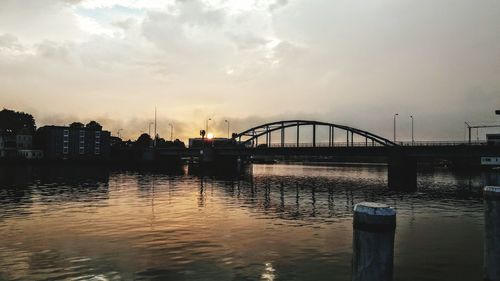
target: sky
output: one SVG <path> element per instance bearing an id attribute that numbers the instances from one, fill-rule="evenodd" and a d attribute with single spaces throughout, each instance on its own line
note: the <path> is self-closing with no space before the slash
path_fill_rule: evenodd
<path id="1" fill-rule="evenodd" d="M 464 120 L 474 124 L 500 123 L 500 116 L 495 116 L 494 109 L 500 109 L 500 2 L 496 0 L 372 0 L 63 0 L 0 0 L 0 107 L 33 113 L 38 126 L 49 124 L 63 125 L 75 121 L 97 120 L 114 135 L 120 129 L 124 138 L 136 138 L 141 132 L 147 132 L 157 107 L 159 135 L 170 138 L 170 123 L 174 128 L 174 138 L 195 137 L 211 117 L 210 130 L 217 136 L 225 136 L 228 119 L 231 132 L 238 132 L 266 122 L 301 118 L 350 125 L 391 139 L 393 132 L 393 115 L 399 113 L 397 121 L 398 139 L 407 140 L 412 136 L 410 115 L 414 115 L 416 140 L 464 140 Z"/>

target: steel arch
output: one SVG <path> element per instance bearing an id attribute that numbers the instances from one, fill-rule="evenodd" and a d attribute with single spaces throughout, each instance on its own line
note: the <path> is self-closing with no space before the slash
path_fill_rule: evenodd
<path id="1" fill-rule="evenodd" d="M 358 135 L 384 146 L 398 146 L 397 144 L 387 139 L 364 130 L 359 129 L 343 125 L 325 122 L 308 120 L 287 120 L 285 121 L 280 121 L 272 122 L 253 127 L 237 134 L 233 134 L 233 139 L 238 139 L 240 143 L 247 144 L 252 142 L 259 137 L 269 134 L 275 131 L 282 130 L 282 141 L 284 136 L 284 129 L 293 127 L 297 127 L 297 129 L 302 126 L 325 126 L 330 127 L 330 133 L 336 128 L 351 133 L 351 141 L 354 134 Z M 242 141 L 241 142 L 241 137 L 250 137 Z M 313 132 L 313 142 L 315 142 L 315 132 Z"/>

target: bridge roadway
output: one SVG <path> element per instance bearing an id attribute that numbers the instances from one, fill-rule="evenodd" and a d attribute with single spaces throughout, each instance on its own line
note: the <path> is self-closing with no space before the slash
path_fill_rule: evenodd
<path id="1" fill-rule="evenodd" d="M 317 157 L 321 156 L 330 157 L 346 157 L 350 156 L 355 157 L 389 157 L 393 152 L 401 153 L 408 157 L 419 159 L 454 160 L 469 160 L 473 159 L 479 163 L 481 157 L 500 157 L 500 146 L 484 145 L 423 145 L 411 146 L 357 146 L 313 147 L 309 146 L 291 147 L 280 147 L 276 146 L 266 147 L 240 147 L 236 146 L 232 147 L 218 147 L 212 148 L 215 155 L 220 156 L 248 157 L 252 156 L 257 157 L 261 156 L 270 157 L 295 156 L 306 156 Z M 202 148 L 166 148 L 164 149 L 158 149 L 158 156 L 164 156 L 193 157 L 200 157 Z"/>

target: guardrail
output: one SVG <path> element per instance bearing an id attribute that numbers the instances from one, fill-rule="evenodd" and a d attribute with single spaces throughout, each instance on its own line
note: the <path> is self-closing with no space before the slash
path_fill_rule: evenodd
<path id="1" fill-rule="evenodd" d="M 461 146 L 465 145 L 470 146 L 480 146 L 487 145 L 487 141 L 471 141 L 469 144 L 469 141 L 413 141 L 415 142 L 409 141 L 404 141 L 400 142 L 396 142 L 398 145 L 403 146 Z"/>
<path id="2" fill-rule="evenodd" d="M 263 144 L 256 146 L 264 148 L 268 147 L 273 148 L 279 148 L 283 147 L 285 148 L 308 147 L 382 147 L 383 145 L 369 141 L 368 143 L 366 142 L 336 142 L 333 144 L 326 142 L 318 142 L 314 145 L 311 143 L 299 143 L 297 146 L 297 143 L 284 143 L 284 146 L 280 143 L 273 143 L 269 145 Z M 487 145 L 487 141 L 473 141 L 469 143 L 468 141 L 408 141 L 401 141 L 396 143 L 401 146 L 413 146 L 417 147 L 422 146 L 483 146 Z"/>
<path id="3" fill-rule="evenodd" d="M 297 143 L 285 143 L 283 147 L 281 143 L 273 143 L 268 146 L 264 144 L 265 145 L 260 145 L 260 147 L 267 147 L 278 148 L 285 147 L 285 148 L 304 147 L 352 147 L 350 146 L 357 147 L 367 147 L 365 146 L 374 147 L 381 147 L 382 145 L 377 143 L 373 143 L 373 145 L 370 141 L 367 145 L 366 142 L 356 142 L 350 143 L 352 142 L 346 143 L 348 142 L 335 142 L 333 145 L 327 142 L 319 142 L 314 145 L 312 144 L 314 143 L 299 143 L 297 147 Z"/>

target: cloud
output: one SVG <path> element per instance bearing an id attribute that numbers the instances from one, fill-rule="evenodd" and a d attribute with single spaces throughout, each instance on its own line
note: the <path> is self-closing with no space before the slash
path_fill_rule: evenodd
<path id="1" fill-rule="evenodd" d="M 113 25 L 124 30 L 128 30 L 133 27 L 136 23 L 136 21 L 132 18 L 128 18 L 124 20 L 120 20 L 112 22 L 112 26 Z"/>
<path id="2" fill-rule="evenodd" d="M 72 5 L 66 1 L 58 0 L 59 1 L 43 0 L 34 1 L 24 0 L 3 0 L 1 5 L 0 14 L 0 33 L 8 33 L 14 35 L 23 43 L 33 44 L 45 40 L 59 41 L 76 40 L 80 40 L 85 36 L 79 28 L 77 20 L 72 10 Z"/>
<path id="3" fill-rule="evenodd" d="M 270 41 L 253 33 L 237 34 L 236 34 L 228 32 L 227 35 L 228 38 L 237 45 L 240 49 L 244 50 L 257 48 L 262 47 Z"/>
<path id="4" fill-rule="evenodd" d="M 55 60 L 68 63 L 70 59 L 70 52 L 71 44 L 66 45 L 62 44 L 60 44 L 50 41 L 45 41 L 37 45 L 37 54 L 41 57 L 48 59 Z"/>
<path id="5" fill-rule="evenodd" d="M 289 0 L 276 0 L 275 2 L 270 5 L 269 6 L 270 11 L 273 11 L 281 8 L 289 4 Z"/>
<path id="6" fill-rule="evenodd" d="M 225 134 L 223 118 L 231 121 L 236 131 L 260 122 L 296 118 L 317 119 L 356 126 L 388 136 L 392 135 L 392 114 L 400 112 L 400 137 L 409 138 L 409 124 L 407 115 L 415 115 L 419 138 L 462 138 L 464 120 L 479 123 L 494 120 L 493 110 L 499 105 L 500 73 L 500 4 L 492 1 L 447 0 L 443 1 L 384 0 L 376 2 L 312 0 L 308 1 L 263 0 L 255 1 L 192 1 L 114 0 L 51 1 L 4 0 L 0 12 L 0 104 L 24 111 L 36 109 L 39 116 L 53 116 L 71 113 L 81 120 L 101 117 L 111 130 L 126 127 L 131 137 L 144 128 L 155 105 L 164 113 L 162 123 L 175 121 L 182 136 L 196 135 L 208 116 L 216 116 L 217 134 Z"/>
<path id="7" fill-rule="evenodd" d="M 219 31 L 224 22 L 224 13 L 220 10 L 210 8 L 199 1 L 182 1 L 176 6 L 174 11 L 149 11 L 142 25 L 142 31 L 145 38 L 166 52 L 175 54 L 182 53 L 191 55 L 210 48 L 214 45 L 218 45 Z"/>
<path id="8" fill-rule="evenodd" d="M 22 50 L 23 48 L 19 43 L 17 37 L 11 34 L 4 34 L 0 35 L 0 47 L 2 48 L 14 50 Z"/>

